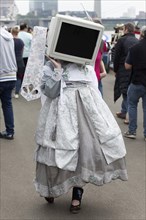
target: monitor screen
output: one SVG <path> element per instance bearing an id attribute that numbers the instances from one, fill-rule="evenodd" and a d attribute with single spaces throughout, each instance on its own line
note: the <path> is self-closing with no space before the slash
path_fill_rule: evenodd
<path id="1" fill-rule="evenodd" d="M 63 22 L 62 22 L 58 39 L 55 50 L 56 52 L 66 54 L 73 56 L 85 58 L 90 59 L 92 59 L 95 47 L 96 46 L 99 34 L 99 30 L 96 30 L 85 27 L 80 26 Z"/>

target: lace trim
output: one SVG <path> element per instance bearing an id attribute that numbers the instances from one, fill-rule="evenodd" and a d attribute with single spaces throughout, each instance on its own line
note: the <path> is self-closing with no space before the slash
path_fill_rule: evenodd
<path id="1" fill-rule="evenodd" d="M 52 187 L 47 186 L 43 185 L 36 180 L 35 178 L 34 183 L 37 192 L 40 193 L 41 196 L 46 197 L 58 197 L 68 192 L 71 188 L 75 186 L 82 187 L 88 183 L 95 184 L 93 185 L 101 186 L 104 184 L 109 183 L 113 180 L 120 179 L 124 181 L 127 181 L 128 179 L 127 171 L 125 170 L 117 170 L 114 172 L 108 172 L 104 174 L 93 175 L 93 172 L 91 175 L 91 172 L 86 173 L 87 171 L 88 170 L 84 169 L 84 173 L 86 177 L 83 181 L 81 178 L 81 176 L 78 176 L 72 177 L 63 182 L 62 184 Z M 84 176 L 83 174 L 82 176 Z"/>
<path id="2" fill-rule="evenodd" d="M 39 184 L 35 178 L 34 183 L 37 193 L 38 192 L 39 192 L 41 196 L 46 197 L 58 197 L 66 193 L 74 186 L 78 186 L 83 187 L 86 183 L 83 181 L 82 181 L 80 177 L 77 176 L 75 177 L 70 178 L 63 183 L 59 185 L 52 187 L 52 188 L 48 186 L 42 185 L 40 182 Z"/>

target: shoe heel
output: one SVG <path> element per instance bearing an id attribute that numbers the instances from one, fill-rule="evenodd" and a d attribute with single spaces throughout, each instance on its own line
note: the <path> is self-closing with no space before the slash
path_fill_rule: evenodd
<path id="1" fill-rule="evenodd" d="M 52 197 L 45 197 L 45 199 L 48 203 L 53 204 L 54 202 L 54 198 Z"/>

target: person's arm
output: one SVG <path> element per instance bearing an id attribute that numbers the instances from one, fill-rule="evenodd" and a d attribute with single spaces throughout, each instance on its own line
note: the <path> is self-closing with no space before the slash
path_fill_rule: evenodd
<path id="1" fill-rule="evenodd" d="M 54 59 L 47 56 L 49 60 L 50 61 L 46 62 L 45 66 L 43 68 L 43 77 L 42 79 L 44 82 L 47 81 L 48 78 L 52 78 L 53 80 L 57 81 L 61 80 L 63 69 L 61 65 L 60 61 L 58 61 Z"/>
<path id="2" fill-rule="evenodd" d="M 105 66 L 102 60 L 100 62 L 100 77 L 101 79 L 105 77 L 106 77 L 107 73 L 106 74 Z"/>
<path id="3" fill-rule="evenodd" d="M 129 70 L 132 69 L 132 60 L 130 51 L 129 51 L 125 61 L 125 69 Z"/>
<path id="4" fill-rule="evenodd" d="M 129 70 L 132 69 L 132 65 L 131 65 L 127 63 L 125 63 L 125 69 Z"/>
<path id="5" fill-rule="evenodd" d="M 43 94 L 52 99 L 56 98 L 60 93 L 61 83 L 61 79 L 63 71 L 62 67 L 61 66 L 60 62 L 57 61 L 50 58 L 48 59 L 50 59 L 43 68 L 43 74 L 41 86 L 41 91 L 42 89 Z"/>

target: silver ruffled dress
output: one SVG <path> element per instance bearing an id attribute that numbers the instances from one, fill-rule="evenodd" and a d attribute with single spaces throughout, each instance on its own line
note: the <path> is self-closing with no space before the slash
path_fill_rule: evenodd
<path id="1" fill-rule="evenodd" d="M 89 66 L 82 68 L 75 64 L 69 64 L 60 74 L 62 83 L 61 84 L 60 96 L 54 99 L 47 98 L 40 112 L 35 138 L 37 145 L 35 156 L 36 164 L 36 176 L 34 182 L 37 192 L 44 197 L 57 197 L 69 191 L 72 187 L 77 186 L 82 187 L 88 183 L 94 184 L 100 186 L 113 180 L 117 179 L 126 180 L 128 179 L 125 162 L 126 151 L 120 128 L 108 107 L 98 91 L 98 84 L 93 67 Z M 51 77 L 58 80 L 57 74 L 48 62 L 44 68 L 44 74 L 42 83 L 45 89 L 45 84 Z"/>

